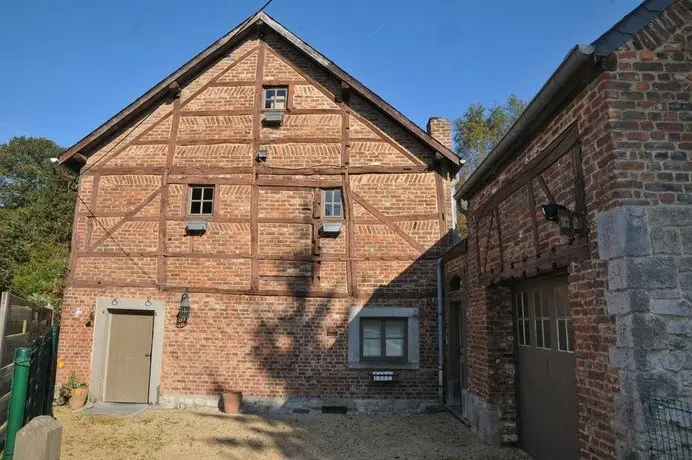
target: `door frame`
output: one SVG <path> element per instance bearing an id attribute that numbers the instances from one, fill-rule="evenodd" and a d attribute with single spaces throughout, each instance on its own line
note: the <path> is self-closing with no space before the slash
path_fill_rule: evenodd
<path id="1" fill-rule="evenodd" d="M 110 337 L 110 328 L 111 310 L 125 310 L 154 311 L 154 324 L 152 340 L 152 351 L 149 381 L 149 389 L 148 404 L 157 404 L 161 377 L 161 368 L 163 349 L 163 344 L 165 305 L 165 301 L 145 299 L 128 299 L 98 298 L 96 302 L 92 351 L 92 364 L 90 384 L 90 401 L 95 402 L 104 401 L 106 367 Z"/>

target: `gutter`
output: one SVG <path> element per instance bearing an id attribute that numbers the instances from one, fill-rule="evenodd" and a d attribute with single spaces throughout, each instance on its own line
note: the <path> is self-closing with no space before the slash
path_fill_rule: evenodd
<path id="1" fill-rule="evenodd" d="M 537 121 L 544 113 L 545 108 L 557 98 L 568 96 L 563 89 L 585 64 L 595 62 L 595 47 L 591 45 L 577 45 L 569 53 L 560 65 L 528 105 L 522 114 L 515 122 L 505 135 L 454 195 L 455 199 L 467 199 L 472 191 L 482 184 L 492 171 L 517 143 L 522 141 L 526 132 L 535 127 Z"/>

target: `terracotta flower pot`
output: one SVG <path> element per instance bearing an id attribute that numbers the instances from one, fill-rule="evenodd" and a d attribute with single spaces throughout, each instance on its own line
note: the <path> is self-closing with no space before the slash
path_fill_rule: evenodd
<path id="1" fill-rule="evenodd" d="M 240 408 L 242 401 L 242 391 L 227 391 L 222 394 L 224 412 L 230 414 L 236 414 L 240 413 Z"/>
<path id="2" fill-rule="evenodd" d="M 71 391 L 70 397 L 68 401 L 68 405 L 70 409 L 74 410 L 82 408 L 85 404 L 88 396 L 88 387 L 79 387 L 77 388 L 73 388 Z"/>

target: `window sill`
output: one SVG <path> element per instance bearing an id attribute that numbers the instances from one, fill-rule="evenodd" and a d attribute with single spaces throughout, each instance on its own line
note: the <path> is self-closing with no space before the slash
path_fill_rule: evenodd
<path id="1" fill-rule="evenodd" d="M 399 362 L 388 363 L 384 362 L 349 362 L 349 368 L 352 369 L 384 370 L 415 370 L 419 369 L 419 363 L 407 362 L 409 363 Z"/>

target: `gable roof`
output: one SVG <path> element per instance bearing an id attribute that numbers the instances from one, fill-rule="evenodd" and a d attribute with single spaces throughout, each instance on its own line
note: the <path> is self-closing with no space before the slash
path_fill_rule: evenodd
<path id="1" fill-rule="evenodd" d="M 555 110 L 574 94 L 572 90 L 587 78 L 590 83 L 599 73 L 600 59 L 605 58 L 631 39 L 670 6 L 674 0 L 646 0 L 597 39 L 591 45 L 575 45 L 565 58 L 504 136 L 455 193 L 455 199 L 467 199 L 491 178 L 500 171 L 503 166 L 521 146 L 524 141 L 542 127 Z"/>
<path id="2" fill-rule="evenodd" d="M 80 167 L 75 155 L 89 152 L 117 134 L 148 110 L 152 108 L 169 96 L 172 87 L 184 85 L 197 76 L 234 45 L 247 36 L 248 31 L 252 31 L 256 24 L 266 24 L 269 28 L 292 44 L 297 49 L 329 73 L 349 85 L 352 89 L 374 105 L 425 144 L 445 157 L 457 168 L 465 163 L 455 153 L 435 139 L 413 122 L 330 60 L 307 44 L 264 12 L 260 12 L 247 19 L 160 82 L 144 94 L 82 139 L 64 151 L 58 158 L 59 163 L 75 169 Z"/>

